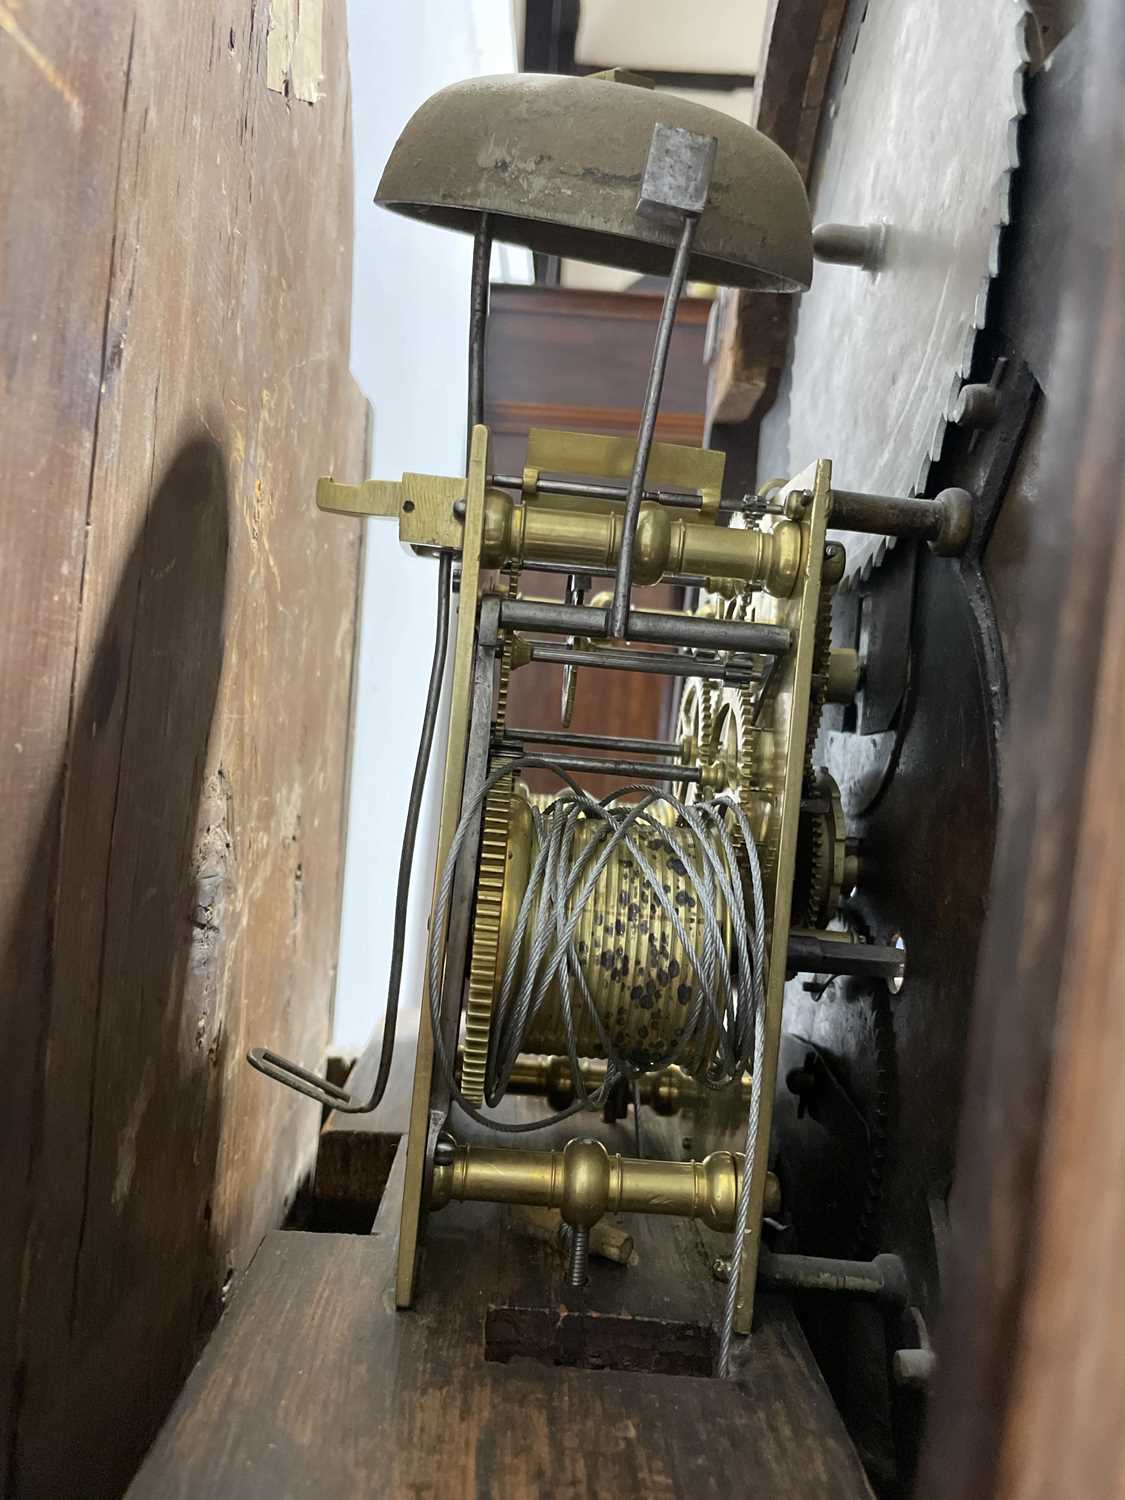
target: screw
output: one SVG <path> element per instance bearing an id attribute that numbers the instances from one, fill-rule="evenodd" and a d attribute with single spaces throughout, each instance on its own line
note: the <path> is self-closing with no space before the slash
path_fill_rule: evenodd
<path id="1" fill-rule="evenodd" d="M 462 520 L 466 513 L 467 506 L 466 499 L 463 497 L 456 500 L 453 504 L 452 511 L 455 518 Z"/>
<path id="2" fill-rule="evenodd" d="M 838 542 L 832 541 L 825 544 L 824 553 L 823 578 L 826 583 L 833 584 L 839 582 L 842 577 L 846 563 L 846 554 L 843 545 Z"/>
<path id="3" fill-rule="evenodd" d="M 570 1242 L 570 1253 L 567 1276 L 568 1285 L 573 1288 L 582 1288 L 588 1281 L 589 1227 L 572 1227 Z"/>
<path id="4" fill-rule="evenodd" d="M 685 1152 L 689 1153 L 693 1151 L 694 1147 L 693 1137 L 689 1135 L 684 1135 L 681 1139 L 681 1149 Z"/>
<path id="5" fill-rule="evenodd" d="M 723 1283 L 729 1283 L 731 1277 L 733 1264 L 731 1257 L 717 1256 L 711 1261 L 711 1269 L 714 1279 Z"/>

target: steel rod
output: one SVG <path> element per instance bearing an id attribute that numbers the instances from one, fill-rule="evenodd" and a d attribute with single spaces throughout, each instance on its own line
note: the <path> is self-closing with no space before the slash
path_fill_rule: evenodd
<path id="1" fill-rule="evenodd" d="M 610 619 L 610 633 L 614 639 L 624 639 L 628 632 L 632 578 L 633 550 L 649 456 L 652 444 L 677 306 L 686 280 L 691 249 L 697 223 L 694 214 L 686 214 L 664 298 L 657 330 L 626 503 Z"/>
<path id="2" fill-rule="evenodd" d="M 792 1254 L 775 1254 L 762 1250 L 758 1266 L 758 1282 L 761 1287 L 776 1290 L 811 1292 L 834 1292 L 869 1298 L 895 1308 L 905 1309 L 909 1300 L 909 1287 L 903 1264 L 896 1254 L 881 1254 L 869 1262 Z"/>
<path id="3" fill-rule="evenodd" d="M 920 498 L 887 496 L 833 489 L 830 516 L 834 527 L 868 534 L 891 535 L 904 538 L 912 536 L 929 541 L 939 533 L 942 514 L 934 501 Z"/>
<path id="4" fill-rule="evenodd" d="M 539 478 L 535 485 L 535 493 L 624 502 L 629 492 L 625 486 Z M 698 510 L 702 508 L 702 498 L 699 492 L 652 490 L 645 489 L 642 493 L 642 501 L 658 503 L 671 508 Z M 489 476 L 488 484 L 498 488 L 522 491 L 523 481 L 518 476 Z"/>
<path id="5" fill-rule="evenodd" d="M 466 473 L 468 468 L 474 426 L 482 423 L 484 418 L 485 356 L 489 292 L 489 281 L 492 241 L 492 222 L 489 213 L 481 213 L 474 241 L 470 294 L 466 447 Z"/>
<path id="6" fill-rule="evenodd" d="M 751 685 L 760 679 L 751 668 L 713 662 L 704 662 L 672 653 L 654 653 L 625 650 L 600 649 L 595 651 L 552 646 L 545 643 L 531 642 L 531 660 L 556 665 L 570 665 L 607 670 L 622 670 L 677 677 L 705 677 L 732 685 L 744 686 Z"/>
<path id="7" fill-rule="evenodd" d="M 518 727 L 506 727 L 503 738 L 523 743 L 559 745 L 577 748 L 607 749 L 631 754 L 678 755 L 683 747 L 678 741 L 606 736 L 561 730 L 537 729 Z"/>
<path id="8" fill-rule="evenodd" d="M 791 933 L 788 940 L 787 967 L 794 973 L 826 973 L 892 980 L 902 978 L 906 955 L 901 948 L 866 943 L 823 939 L 804 933 Z"/>
<path id="9" fill-rule="evenodd" d="M 829 516 L 833 528 L 863 533 L 918 539 L 930 543 L 939 555 L 956 555 L 963 551 L 971 536 L 973 501 L 967 491 L 955 488 L 944 490 L 935 498 L 885 496 L 833 489 Z"/>
<path id="10" fill-rule="evenodd" d="M 550 760 L 564 770 L 599 774 L 651 781 L 680 781 L 697 785 L 702 779 L 702 771 L 700 767 L 602 758 L 552 754 Z"/>
<path id="11" fill-rule="evenodd" d="M 710 620 L 688 615 L 669 614 L 653 611 L 629 611 L 627 632 L 629 639 L 641 643 L 735 651 L 747 654 L 782 655 L 790 648 L 791 634 L 787 628 L 750 622 Z M 531 630 L 551 634 L 582 636 L 600 639 L 607 635 L 606 611 L 593 606 L 543 603 L 516 599 L 503 601 L 501 612 L 501 628 Z"/>
<path id="12" fill-rule="evenodd" d="M 538 478 L 535 487 L 535 493 L 625 502 L 629 491 L 626 486 Z M 642 501 L 661 504 L 670 508 L 702 510 L 702 495 L 696 491 L 646 490 L 642 491 Z M 754 497 L 746 499 L 724 498 L 718 502 L 718 512 L 726 514 L 744 514 L 759 515 L 777 512 Z M 487 482 L 492 487 L 523 492 L 523 479 L 516 476 L 491 475 Z"/>
<path id="13" fill-rule="evenodd" d="M 370 1096 L 360 1100 L 325 1078 L 269 1050 L 255 1047 L 248 1054 L 248 1062 L 265 1075 L 341 1113 L 366 1113 L 375 1110 L 385 1094 L 393 1063 L 403 967 L 411 877 L 417 834 L 445 674 L 450 618 L 451 553 L 443 552 L 439 558 L 435 639 L 423 719 L 402 837 L 379 1068 Z"/>
<path id="14" fill-rule="evenodd" d="M 570 563 L 539 560 L 520 565 L 522 570 L 570 576 L 575 570 L 574 565 Z M 669 573 L 662 576 L 660 583 L 687 588 L 703 588 L 707 586 L 707 580 L 703 575 L 673 574 Z M 599 568 L 584 564 L 581 571 L 593 577 L 610 578 L 615 577 L 614 569 L 607 568 Z"/>

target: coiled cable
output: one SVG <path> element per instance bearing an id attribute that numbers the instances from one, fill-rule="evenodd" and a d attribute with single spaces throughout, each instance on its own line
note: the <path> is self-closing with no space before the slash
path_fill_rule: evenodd
<path id="1" fill-rule="evenodd" d="M 624 846 L 672 927 L 695 974 L 692 1002 L 677 1042 L 666 1042 L 663 1057 L 646 1060 L 645 1070 L 681 1064 L 698 1055 L 698 1041 L 704 1029 L 717 1040 L 713 1054 L 691 1070 L 703 1085 L 719 1090 L 751 1071 L 744 1166 L 735 1224 L 732 1265 L 719 1341 L 718 1374 L 728 1375 L 743 1248 L 748 1224 L 753 1161 L 761 1114 L 761 1082 L 765 1049 L 765 900 L 760 863 L 752 830 L 737 798 L 728 794 L 688 805 L 664 789 L 642 785 L 626 786 L 595 800 L 547 757 L 523 756 L 498 761 L 463 811 L 444 863 L 430 927 L 428 977 L 435 1054 L 454 1101 L 467 1116 L 501 1133 L 526 1133 L 548 1128 L 584 1109 L 599 1107 L 618 1079 L 634 1080 L 638 1070 L 615 1050 L 596 1005 L 573 935 L 605 865 Z M 553 983 L 559 996 L 575 1098 L 569 1108 L 537 1121 L 516 1124 L 485 1115 L 461 1093 L 441 1024 L 442 962 L 450 903 L 462 851 L 490 790 L 505 777 L 529 768 L 548 769 L 564 783 L 567 790 L 544 808 L 531 807 L 538 845 L 518 914 L 494 1008 L 486 1073 L 485 1101 L 494 1107 L 504 1095 L 530 1025 Z M 645 853 L 644 843 L 657 838 L 680 861 L 694 894 L 703 925 L 700 954 Z M 577 1050 L 576 1001 L 593 1020 L 607 1063 L 605 1078 L 595 1091 L 586 1087 Z M 750 875 L 749 913 L 731 827 L 740 833 Z M 717 894 L 725 901 L 733 934 L 733 951 L 729 953 L 715 912 Z M 601 824 L 575 854 L 574 835 L 580 818 Z M 661 804 L 676 815 L 672 826 L 652 814 Z M 635 793 L 640 799 L 627 804 L 620 799 Z"/>

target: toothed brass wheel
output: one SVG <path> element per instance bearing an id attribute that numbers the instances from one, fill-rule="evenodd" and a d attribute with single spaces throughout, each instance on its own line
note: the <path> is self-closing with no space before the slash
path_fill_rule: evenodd
<path id="1" fill-rule="evenodd" d="M 511 819 L 514 799 L 513 780 L 509 775 L 499 782 L 487 796 L 483 817 L 465 1020 L 460 1088 L 472 1104 L 480 1106 L 483 1096 L 493 1004 L 499 977 L 497 971 L 503 913 L 505 878 L 508 864 Z"/>
<path id="2" fill-rule="evenodd" d="M 794 889 L 794 911 L 801 925 L 824 929 L 837 913 L 847 879 L 847 853 L 846 830 L 839 788 L 826 769 L 816 772 L 812 788 L 814 800 L 825 805 L 825 811 L 817 810 L 802 814 L 798 838 L 797 874 Z"/>

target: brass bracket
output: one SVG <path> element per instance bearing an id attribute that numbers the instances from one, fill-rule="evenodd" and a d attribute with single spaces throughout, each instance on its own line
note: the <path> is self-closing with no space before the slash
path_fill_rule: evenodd
<path id="1" fill-rule="evenodd" d="M 745 1160 L 740 1153 L 718 1151 L 697 1162 L 623 1158 L 594 1139 L 575 1139 L 561 1151 L 541 1151 L 456 1144 L 434 1163 L 430 1207 L 434 1211 L 454 1200 L 520 1204 L 559 1209 L 563 1221 L 575 1229 L 590 1228 L 609 1212 L 635 1212 L 696 1219 L 720 1233 L 733 1231 Z M 780 1209 L 780 1190 L 776 1177 L 768 1173 L 762 1210 L 770 1215 Z"/>
<path id="2" fill-rule="evenodd" d="M 359 517 L 398 518 L 400 540 L 406 547 L 462 550 L 464 533 L 463 503 L 466 493 L 466 479 L 406 473 L 400 482 L 371 479 L 357 485 L 340 483 L 330 477 L 318 479 L 316 494 L 317 506 L 321 511 Z"/>
<path id="3" fill-rule="evenodd" d="M 635 437 L 619 437 L 562 430 L 532 428 L 529 433 L 526 463 L 539 471 L 555 474 L 581 475 L 611 480 L 628 480 L 632 469 L 636 446 Z M 652 487 L 687 491 L 698 490 L 703 498 L 703 510 L 693 518 L 714 522 L 722 489 L 726 455 L 720 451 L 655 441 L 651 447 L 646 472 L 646 484 Z"/>

